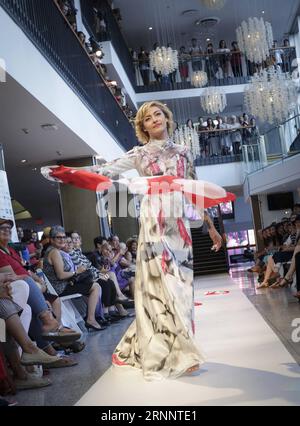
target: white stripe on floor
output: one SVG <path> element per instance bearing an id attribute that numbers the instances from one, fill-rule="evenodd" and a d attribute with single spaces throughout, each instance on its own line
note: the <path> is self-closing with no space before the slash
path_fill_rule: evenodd
<path id="1" fill-rule="evenodd" d="M 200 375 L 193 377 L 185 377 L 175 380 L 167 380 L 159 382 L 145 382 L 140 372 L 130 369 L 110 368 L 81 399 L 76 405 L 83 406 L 167 406 L 234 405 L 300 405 L 300 368 L 281 342 L 248 299 L 228 275 L 201 278 L 196 280 L 195 302 L 202 302 L 204 306 L 196 307 L 196 340 L 205 354 L 207 361 L 202 367 Z M 218 291 L 221 290 L 230 290 L 229 295 L 209 296 L 203 295 L 208 291 Z"/>

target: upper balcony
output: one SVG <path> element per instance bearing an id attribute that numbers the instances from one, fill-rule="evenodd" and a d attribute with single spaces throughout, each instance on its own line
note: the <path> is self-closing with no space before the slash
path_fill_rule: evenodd
<path id="1" fill-rule="evenodd" d="M 83 47 L 75 31 L 61 12 L 55 0 L 18 0 L 17 2 L 9 0 L 0 0 L 0 5 L 3 9 L 17 25 L 64 81 L 72 90 L 101 125 L 122 148 L 128 150 L 137 143 L 133 127 L 99 71 L 95 66 L 92 59 Z"/>
<path id="2" fill-rule="evenodd" d="M 243 91 L 250 78 L 262 68 L 275 64 L 278 59 L 277 50 L 281 50 L 282 69 L 287 73 L 293 70 L 292 64 L 296 56 L 296 49 L 292 47 L 279 47 L 271 49 L 269 61 L 262 64 L 256 64 L 249 61 L 239 50 L 219 49 L 191 55 L 188 51 L 179 51 L 179 46 L 175 46 L 179 52 L 179 70 L 167 76 L 161 76 L 150 69 L 149 62 L 149 52 L 134 52 L 128 47 L 110 6 L 104 1 L 96 0 L 92 2 L 88 0 L 80 0 L 83 24 L 98 42 L 111 42 L 114 49 L 133 89 L 137 95 L 136 102 L 142 102 L 149 99 L 140 95 L 149 93 L 154 98 L 158 97 L 153 93 L 172 91 L 172 97 L 176 98 L 177 94 L 173 91 L 187 91 L 185 96 L 190 97 L 192 88 L 196 92 L 200 92 L 191 84 L 193 72 L 201 70 L 207 73 L 208 81 L 207 86 L 223 86 L 227 87 L 226 93 L 230 93 L 230 86 L 241 86 L 239 91 L 236 87 L 232 92 Z M 101 28 L 97 14 L 94 8 L 100 13 L 106 26 Z"/>

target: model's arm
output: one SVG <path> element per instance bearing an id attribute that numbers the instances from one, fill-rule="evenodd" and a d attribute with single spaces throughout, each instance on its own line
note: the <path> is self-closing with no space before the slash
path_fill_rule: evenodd
<path id="1" fill-rule="evenodd" d="M 103 175 L 111 178 L 122 173 L 136 168 L 136 161 L 135 163 L 136 155 L 136 147 L 134 149 L 128 152 L 121 157 L 110 162 L 105 163 L 100 165 L 89 166 L 83 167 L 73 167 L 71 169 L 84 170 Z M 49 180 L 60 182 L 59 180 L 51 176 L 51 170 L 57 166 L 50 166 L 46 167 L 42 167 L 41 172 L 43 176 Z"/>

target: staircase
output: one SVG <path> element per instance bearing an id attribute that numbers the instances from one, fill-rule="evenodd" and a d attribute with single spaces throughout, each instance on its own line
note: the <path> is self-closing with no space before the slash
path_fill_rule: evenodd
<path id="1" fill-rule="evenodd" d="M 201 276 L 205 275 L 227 273 L 229 272 L 229 268 L 227 260 L 227 254 L 226 249 L 222 248 L 218 253 L 211 251 L 211 248 L 213 244 L 208 233 L 203 233 L 203 228 L 199 228 L 195 229 L 191 229 L 192 234 L 193 246 L 194 268 L 194 276 Z M 214 220 L 214 224 L 218 232 L 222 235 L 223 233 L 220 226 L 219 219 L 215 218 Z"/>

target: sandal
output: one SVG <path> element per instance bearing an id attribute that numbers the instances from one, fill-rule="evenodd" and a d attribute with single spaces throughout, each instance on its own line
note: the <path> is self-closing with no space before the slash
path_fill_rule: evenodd
<path id="1" fill-rule="evenodd" d="M 44 333 L 43 332 L 42 337 L 46 340 L 61 343 L 71 343 L 78 340 L 81 336 L 81 333 L 73 331 L 70 332 L 70 329 L 65 329 L 62 327 L 57 330 L 52 332 Z"/>
<path id="2" fill-rule="evenodd" d="M 265 288 L 269 288 L 269 285 L 265 283 L 261 283 L 260 285 L 256 286 L 256 288 L 257 290 Z"/>
<path id="3" fill-rule="evenodd" d="M 285 277 L 284 277 L 279 284 L 280 289 L 281 288 L 284 288 L 292 285 L 293 284 L 293 280 L 289 280 Z"/>

